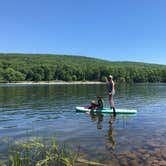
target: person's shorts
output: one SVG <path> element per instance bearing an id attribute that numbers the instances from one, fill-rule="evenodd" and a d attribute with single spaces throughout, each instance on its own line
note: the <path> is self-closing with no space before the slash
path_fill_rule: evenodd
<path id="1" fill-rule="evenodd" d="M 115 96 L 115 91 L 113 94 L 109 95 L 109 100 L 113 99 L 114 94 Z"/>

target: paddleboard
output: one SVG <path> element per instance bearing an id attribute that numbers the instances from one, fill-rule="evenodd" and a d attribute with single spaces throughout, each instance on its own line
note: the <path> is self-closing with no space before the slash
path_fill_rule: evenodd
<path id="1" fill-rule="evenodd" d="M 115 109 L 116 111 L 116 113 L 121 114 L 132 114 L 137 113 L 137 110 L 131 109 Z M 82 112 L 87 113 L 85 112 L 89 112 L 92 110 L 88 109 L 88 107 L 87 106 L 81 107 L 82 106 L 78 106 L 75 108 L 77 112 Z M 113 113 L 113 109 L 107 108 L 102 108 L 104 109 L 96 110 L 95 108 L 94 112 L 109 113 Z"/>

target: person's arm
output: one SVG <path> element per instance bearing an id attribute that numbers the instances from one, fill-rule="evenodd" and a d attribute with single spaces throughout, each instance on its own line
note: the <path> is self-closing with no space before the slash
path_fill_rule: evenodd
<path id="1" fill-rule="evenodd" d="M 89 106 L 88 109 L 92 109 L 92 106 Z"/>
<path id="2" fill-rule="evenodd" d="M 105 77 L 106 82 L 108 85 L 109 82 L 107 77 Z"/>
<path id="3" fill-rule="evenodd" d="M 114 93 L 115 89 L 115 85 L 113 80 L 112 82 L 112 93 Z"/>

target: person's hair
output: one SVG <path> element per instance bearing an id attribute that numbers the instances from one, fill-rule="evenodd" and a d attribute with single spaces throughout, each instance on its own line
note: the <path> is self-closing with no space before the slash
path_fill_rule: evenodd
<path id="1" fill-rule="evenodd" d="M 91 104 L 95 104 L 96 103 L 93 99 L 91 102 Z"/>
<path id="2" fill-rule="evenodd" d="M 108 76 L 109 79 L 113 79 L 113 76 L 111 75 Z"/>

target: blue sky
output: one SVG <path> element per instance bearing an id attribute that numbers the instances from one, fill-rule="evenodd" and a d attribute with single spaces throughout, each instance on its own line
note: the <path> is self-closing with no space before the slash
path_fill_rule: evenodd
<path id="1" fill-rule="evenodd" d="M 0 52 L 3 53 L 15 52 L 20 53 L 41 53 L 58 54 L 79 55 L 115 61 L 135 61 L 151 63 L 166 64 L 166 0 L 0 0 Z"/>

